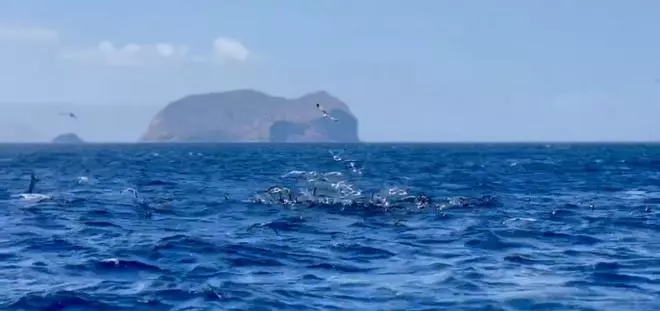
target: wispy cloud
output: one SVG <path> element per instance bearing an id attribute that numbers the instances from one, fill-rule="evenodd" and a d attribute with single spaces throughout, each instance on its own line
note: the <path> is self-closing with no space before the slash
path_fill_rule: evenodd
<path id="1" fill-rule="evenodd" d="M 52 29 L 35 27 L 15 26 L 0 25 L 0 41 L 13 42 L 42 44 L 49 43 L 56 43 L 59 39 L 59 32 Z"/>
<path id="2" fill-rule="evenodd" d="M 230 62 L 235 63 L 241 63 L 249 60 L 253 54 L 239 40 L 223 37 L 213 40 L 211 53 L 193 54 L 191 48 L 184 44 L 163 43 L 147 44 L 130 43 L 126 44 L 118 44 L 108 40 L 99 42 L 96 46 L 73 49 L 64 49 L 60 56 L 67 60 L 100 64 L 110 66 L 142 66 L 162 64 L 189 63 L 207 63 L 226 64 Z"/>
<path id="3" fill-rule="evenodd" d="M 60 40 L 60 33 L 56 30 L 47 28 L 18 26 L 6 26 L 0 25 L 0 43 L 7 42 L 25 44 L 51 44 L 55 47 L 59 57 L 64 60 L 74 62 L 99 65 L 129 67 L 189 63 L 225 64 L 232 63 L 242 63 L 255 58 L 255 54 L 242 43 L 234 38 L 224 37 L 219 37 L 207 43 L 204 48 L 194 53 L 188 44 L 178 44 L 165 42 L 147 43 L 119 43 L 108 40 L 104 40 L 91 45 L 79 47 L 68 46 L 65 42 Z"/>
<path id="4" fill-rule="evenodd" d="M 100 42 L 95 46 L 84 48 L 65 48 L 61 53 L 62 58 L 68 60 L 112 66 L 139 66 L 170 63 L 180 63 L 188 60 L 190 49 L 187 45 L 167 43 L 143 44 L 130 43 L 122 45 L 106 40 Z"/>

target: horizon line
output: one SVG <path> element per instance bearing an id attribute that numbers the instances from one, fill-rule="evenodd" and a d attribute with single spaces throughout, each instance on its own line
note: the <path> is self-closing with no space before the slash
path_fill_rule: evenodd
<path id="1" fill-rule="evenodd" d="M 324 145 L 331 144 L 335 145 L 339 144 L 356 145 L 385 144 L 408 145 L 513 145 L 566 144 L 610 145 L 635 144 L 660 144 L 660 140 L 585 140 L 563 141 L 559 140 L 519 141 L 513 140 L 509 141 L 505 140 L 499 141 L 471 141 L 468 140 L 464 141 L 370 141 L 348 142 L 251 142 L 247 141 L 243 142 L 188 142 L 184 141 L 180 142 L 158 142 L 136 141 L 90 141 L 79 143 L 57 143 L 45 141 L 5 142 L 0 141 L 0 145 L 70 145 L 68 146 L 81 145 L 232 145 L 243 144 L 248 145 L 252 144 L 285 145 Z"/>

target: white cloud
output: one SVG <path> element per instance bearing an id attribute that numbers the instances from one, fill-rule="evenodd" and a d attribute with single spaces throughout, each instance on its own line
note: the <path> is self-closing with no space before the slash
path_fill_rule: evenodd
<path id="1" fill-rule="evenodd" d="M 59 41 L 59 35 L 58 31 L 46 28 L 13 26 L 0 26 L 0 41 L 18 42 L 25 43 L 53 43 Z"/>
<path id="2" fill-rule="evenodd" d="M 118 45 L 111 41 L 101 41 L 94 47 L 79 49 L 65 49 L 60 56 L 67 60 L 101 64 L 111 66 L 139 66 L 168 63 L 174 63 L 187 61 L 190 49 L 185 45 L 180 45 L 168 43 L 146 44 L 139 44 L 131 43 L 123 45 Z"/>
<path id="3" fill-rule="evenodd" d="M 235 39 L 220 37 L 213 41 L 212 58 L 202 55 L 193 55 L 190 48 L 186 45 L 180 45 L 169 43 L 141 44 L 130 43 L 122 45 L 109 41 L 101 41 L 94 47 L 79 49 L 65 49 L 61 56 L 65 59 L 90 63 L 98 63 L 110 66 L 139 66 L 170 63 L 180 63 L 184 62 L 195 63 L 203 63 L 214 62 L 213 60 L 219 60 L 221 64 L 229 62 L 243 62 L 253 57 L 254 54 L 250 51 L 241 43 Z"/>
<path id="4" fill-rule="evenodd" d="M 218 37 L 213 43 L 213 49 L 214 55 L 222 61 L 235 61 L 242 62 L 247 60 L 251 56 L 252 52 L 247 49 L 242 43 L 234 39 L 223 37 Z"/>
<path id="5" fill-rule="evenodd" d="M 258 56 L 236 39 L 225 37 L 218 37 L 212 41 L 211 47 L 200 53 L 193 54 L 188 45 L 163 42 L 149 43 L 117 43 L 107 40 L 101 41 L 94 45 L 79 47 L 68 46 L 60 40 L 59 31 L 47 28 L 20 26 L 6 26 L 0 25 L 0 43 L 4 41 L 16 43 L 45 44 L 51 44 L 55 47 L 59 57 L 64 60 L 110 66 L 135 66 L 160 65 L 182 63 L 196 63 L 217 64 L 240 63 L 250 60 L 257 60 Z"/>

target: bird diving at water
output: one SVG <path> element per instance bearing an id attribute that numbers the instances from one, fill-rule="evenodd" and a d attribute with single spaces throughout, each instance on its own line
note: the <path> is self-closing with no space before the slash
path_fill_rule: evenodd
<path id="1" fill-rule="evenodd" d="M 319 109 L 322 113 L 322 118 L 327 118 L 333 121 L 337 121 L 339 120 L 329 115 L 327 111 L 318 103 L 316 105 L 317 109 Z"/>

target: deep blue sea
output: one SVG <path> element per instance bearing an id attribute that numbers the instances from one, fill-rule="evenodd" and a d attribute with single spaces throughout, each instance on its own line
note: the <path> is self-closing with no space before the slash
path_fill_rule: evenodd
<path id="1" fill-rule="evenodd" d="M 566 144 L 510 145 L 357 144 L 299 145 L 235 144 L 217 145 L 1 145 L 0 155 L 0 310 L 615 310 L 660 310 L 660 145 L 570 145 Z M 31 171 L 37 179 L 33 193 L 27 193 Z"/>

